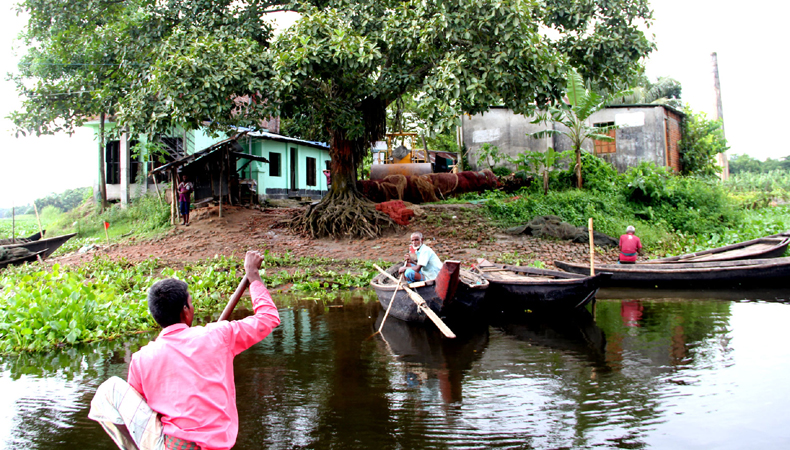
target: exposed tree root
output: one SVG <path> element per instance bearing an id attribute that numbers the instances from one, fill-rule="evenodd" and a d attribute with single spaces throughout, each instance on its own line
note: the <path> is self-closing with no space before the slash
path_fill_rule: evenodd
<path id="1" fill-rule="evenodd" d="M 384 229 L 397 226 L 390 217 L 375 209 L 375 204 L 358 194 L 350 192 L 339 194 L 331 192 L 318 203 L 310 207 L 300 216 L 295 219 L 290 226 L 297 231 L 306 233 L 315 238 L 331 236 L 336 238 L 347 237 L 365 237 L 374 238 L 379 236 Z"/>

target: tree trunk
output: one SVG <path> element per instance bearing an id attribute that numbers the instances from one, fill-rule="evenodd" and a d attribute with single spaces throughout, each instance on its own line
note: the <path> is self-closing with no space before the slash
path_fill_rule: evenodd
<path id="1" fill-rule="evenodd" d="M 576 164 L 575 168 L 577 181 L 577 188 L 580 189 L 582 188 L 582 175 L 581 168 L 582 164 L 581 159 L 581 149 L 580 145 L 575 147 L 576 159 Z"/>
<path id="2" fill-rule="evenodd" d="M 375 209 L 375 204 L 363 196 L 357 188 L 357 164 L 363 158 L 356 158 L 356 154 L 364 150 L 364 143 L 345 139 L 341 132 L 331 131 L 330 154 L 331 159 L 330 170 L 332 183 L 327 194 L 319 203 L 308 208 L 303 215 L 294 222 L 296 228 L 309 234 L 313 237 L 377 237 L 385 227 L 391 227 L 395 223 L 386 215 L 381 213 Z"/>
<path id="3" fill-rule="evenodd" d="M 547 195 L 549 186 L 549 171 L 545 169 L 544 168 L 543 175 L 543 183 L 544 195 Z"/>
<path id="4" fill-rule="evenodd" d="M 99 149 L 99 201 L 100 211 L 103 212 L 108 206 L 107 202 L 105 170 L 105 152 L 106 148 L 105 143 L 105 114 L 103 111 L 100 116 L 100 126 Z"/>

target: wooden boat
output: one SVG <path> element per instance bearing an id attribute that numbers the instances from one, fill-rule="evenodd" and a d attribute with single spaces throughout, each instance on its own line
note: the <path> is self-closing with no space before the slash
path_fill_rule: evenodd
<path id="1" fill-rule="evenodd" d="M 673 263 L 696 262 L 723 261 L 767 258 L 782 257 L 785 253 L 787 248 L 790 243 L 790 237 L 776 236 L 778 237 L 765 237 L 698 252 L 646 261 L 640 264 L 654 264 Z"/>
<path id="2" fill-rule="evenodd" d="M 481 309 L 486 290 L 490 284 L 482 276 L 460 268 L 457 278 L 457 286 L 442 285 L 443 273 L 435 280 L 404 284 L 421 296 L 429 307 L 438 315 L 444 317 L 463 316 L 477 313 Z M 394 298 L 393 305 L 390 309 L 390 315 L 403 321 L 423 323 L 428 317 L 420 311 L 404 290 L 399 289 Z M 371 283 L 383 308 L 387 308 L 395 292 L 397 283 L 381 273 L 372 279 Z M 401 264 L 395 264 L 385 271 L 396 278 Z M 449 262 L 445 262 L 442 271 L 446 273 Z M 448 295 L 443 297 L 445 291 Z"/>
<path id="3" fill-rule="evenodd" d="M 33 262 L 37 260 L 39 256 L 43 256 L 46 251 L 46 249 L 21 257 L 13 259 L 0 260 L 0 269 L 13 265 L 19 265 L 28 262 Z"/>
<path id="4" fill-rule="evenodd" d="M 604 264 L 595 266 L 596 272 L 608 272 L 613 275 L 604 285 L 613 287 L 672 288 L 681 288 L 702 289 L 747 286 L 757 286 L 764 287 L 787 284 L 790 279 L 790 257 L 709 262 L 662 264 Z M 589 265 L 560 261 L 554 261 L 555 266 L 566 271 L 579 274 L 589 274 Z"/>
<path id="5" fill-rule="evenodd" d="M 43 250 L 45 251 L 41 255 L 42 258 L 47 258 L 68 240 L 77 235 L 75 233 L 40 239 L 34 241 L 3 246 L 8 248 L 19 247 L 25 248 L 29 251 L 35 253 L 39 253 Z"/>
<path id="6" fill-rule="evenodd" d="M 603 281 L 608 279 L 612 275 L 602 273 L 592 277 L 565 272 L 527 267 L 495 264 L 481 258 L 473 270 L 487 279 L 491 286 L 488 292 L 490 305 L 501 311 L 523 312 L 527 310 L 563 309 L 568 310 L 582 307 L 593 299 Z"/>

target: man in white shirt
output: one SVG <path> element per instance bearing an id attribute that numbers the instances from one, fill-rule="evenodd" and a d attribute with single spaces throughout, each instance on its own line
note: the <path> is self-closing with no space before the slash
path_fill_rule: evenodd
<path id="1" fill-rule="evenodd" d="M 399 273 L 404 274 L 405 279 L 411 282 L 432 280 L 436 278 L 441 270 L 442 262 L 431 248 L 423 244 L 423 236 L 421 232 L 416 232 L 411 235 L 410 253 L 413 251 L 416 258 L 416 263 L 414 263 L 410 255 L 406 255 L 406 265 L 399 269 Z"/>

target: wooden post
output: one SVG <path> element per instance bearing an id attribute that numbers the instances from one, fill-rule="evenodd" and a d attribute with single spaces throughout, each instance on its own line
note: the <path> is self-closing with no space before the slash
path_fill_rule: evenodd
<path id="1" fill-rule="evenodd" d="M 224 171 L 224 159 L 220 157 L 220 163 L 221 167 L 219 181 L 218 186 L 219 184 L 219 206 L 218 217 L 222 219 L 222 206 L 223 200 L 222 202 L 223 188 L 222 179 Z"/>
<path id="2" fill-rule="evenodd" d="M 15 207 L 13 203 L 12 204 L 12 231 L 11 235 L 12 243 L 15 243 Z"/>
<path id="3" fill-rule="evenodd" d="M 595 276 L 594 267 L 594 246 L 593 223 L 593 218 L 589 218 L 588 227 L 589 234 L 590 250 L 590 276 Z"/>
<path id="4" fill-rule="evenodd" d="M 161 204 L 163 200 L 160 192 L 156 178 L 156 175 L 151 175 L 151 176 L 153 179 L 155 186 L 156 191 L 159 199 L 160 203 Z"/>
<path id="5" fill-rule="evenodd" d="M 172 195 L 171 208 L 171 224 L 175 226 L 178 222 L 179 215 L 177 205 L 177 174 L 175 169 L 171 169 L 171 178 L 172 182 L 171 191 Z"/>
<path id="6" fill-rule="evenodd" d="M 41 223 L 40 218 L 35 201 L 33 202 L 34 210 L 36 215 L 39 231 L 41 238 L 44 238 L 44 231 L 43 231 Z"/>

